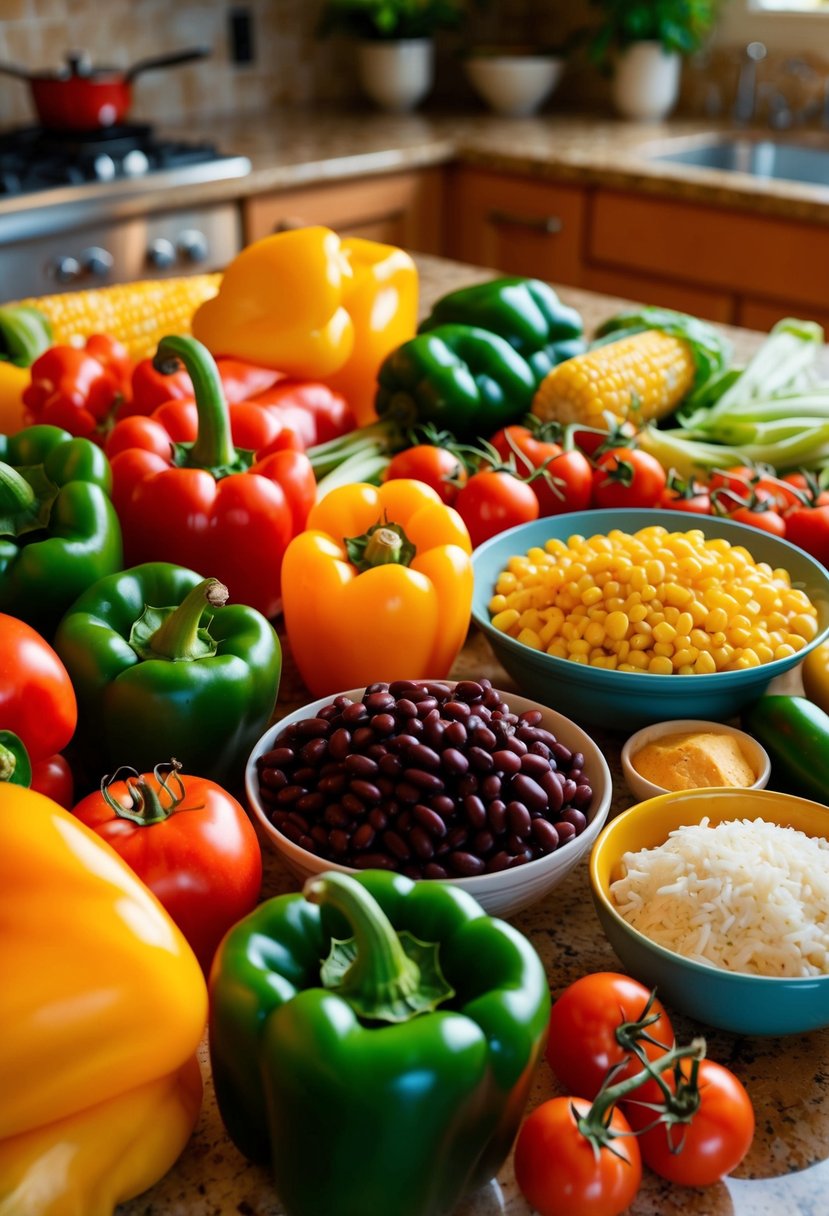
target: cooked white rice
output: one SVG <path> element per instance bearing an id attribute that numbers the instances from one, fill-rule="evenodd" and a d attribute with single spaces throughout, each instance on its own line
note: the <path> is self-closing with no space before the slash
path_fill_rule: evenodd
<path id="1" fill-rule="evenodd" d="M 829 974 L 829 841 L 759 819 L 727 821 L 712 827 L 707 817 L 698 825 L 680 826 L 663 845 L 622 856 L 622 877 L 611 884 L 610 891 L 620 914 L 641 933 L 662 946 L 692 960 L 736 972 L 768 976 L 796 977 Z"/>

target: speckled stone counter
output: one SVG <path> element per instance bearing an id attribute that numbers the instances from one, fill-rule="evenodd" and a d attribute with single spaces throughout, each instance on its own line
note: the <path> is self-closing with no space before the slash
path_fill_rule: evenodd
<path id="1" fill-rule="evenodd" d="M 323 183 L 335 179 L 455 162 L 542 179 L 607 186 L 817 223 L 829 223 L 829 183 L 823 186 L 757 178 L 747 174 L 693 168 L 648 158 L 665 149 L 665 141 L 699 142 L 735 129 L 721 123 L 677 118 L 655 123 L 633 123 L 603 115 L 579 116 L 553 113 L 525 119 L 507 119 L 485 113 L 467 114 L 418 113 L 393 116 L 370 110 L 284 110 L 215 122 L 199 134 L 216 141 L 224 151 L 249 156 L 253 170 L 246 180 L 197 188 L 201 196 L 208 190 L 228 197 Z M 825 131 L 787 132 L 787 138 L 827 147 Z"/>
<path id="2" fill-rule="evenodd" d="M 709 1055 L 735 1072 L 745 1085 L 754 1104 L 758 1124 L 753 1147 L 733 1177 L 705 1191 L 673 1187 L 647 1172 L 629 1216 L 825 1216 L 829 1210 L 829 1030 L 784 1040 L 744 1038 L 712 1030 L 670 1010 L 678 1037 L 685 1042 L 698 1033 L 706 1034 Z M 205 1047 L 202 1052 L 206 1096 L 198 1125 L 178 1164 L 154 1188 L 118 1209 L 118 1216 L 284 1216 L 267 1170 L 249 1165 L 228 1140 L 218 1117 Z M 603 934 L 592 905 L 585 863 L 545 900 L 515 917 L 513 922 L 532 941 L 544 963 L 554 997 L 577 978 L 591 971 L 619 969 L 619 964 Z M 495 1182 L 463 1200 L 453 1216 L 530 1216 L 531 1211 L 515 1185 L 510 1157 Z M 472 632 L 453 670 L 454 678 L 489 677 L 498 688 L 515 689 L 514 684 L 493 657 L 482 635 Z M 458 286 L 491 276 L 487 271 L 420 257 L 424 302 Z M 618 760 L 625 733 L 591 731 L 607 757 L 613 780 L 612 816 L 634 802 L 624 785 Z M 300 682 L 283 635 L 285 662 L 276 718 L 310 700 Z M 561 296 L 582 310 L 588 330 L 611 313 L 621 302 L 568 289 Z M 273 853 L 265 853 L 264 897 L 298 888 L 296 884 Z M 561 1092 L 545 1063 L 536 1074 L 530 1107 Z M 760 342 L 760 335 L 733 329 L 730 333 L 742 358 Z M 364 1216 L 396 1216 L 391 1195 L 387 1212 Z M 320 1163 L 325 1164 L 325 1145 L 320 1145 Z"/>

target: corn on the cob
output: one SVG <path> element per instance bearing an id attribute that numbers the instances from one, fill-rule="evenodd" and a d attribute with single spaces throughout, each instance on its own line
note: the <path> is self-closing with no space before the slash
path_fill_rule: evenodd
<path id="1" fill-rule="evenodd" d="M 692 387 L 697 370 L 691 346 L 683 339 L 666 334 L 659 330 L 646 330 L 594 348 L 559 364 L 550 371 L 538 387 L 533 401 L 532 412 L 541 419 L 606 428 L 605 413 L 620 421 L 629 419 L 637 424 L 660 418 L 673 412 Z"/>
<path id="2" fill-rule="evenodd" d="M 217 293 L 222 274 L 213 273 L 159 280 L 150 280 L 32 298 L 17 302 L 36 308 L 48 317 L 53 326 L 53 339 L 56 344 L 65 344 L 78 337 L 85 338 L 94 333 L 105 333 L 123 342 L 133 359 L 137 360 L 153 354 L 161 337 L 170 334 L 190 333 L 191 317 L 199 305 Z"/>

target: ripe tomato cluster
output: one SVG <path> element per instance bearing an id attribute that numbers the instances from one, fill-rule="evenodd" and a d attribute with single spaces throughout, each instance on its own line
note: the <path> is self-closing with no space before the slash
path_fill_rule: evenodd
<path id="1" fill-rule="evenodd" d="M 541 1216 L 619 1216 L 632 1202 L 642 1182 L 643 1164 L 663 1178 L 682 1186 L 706 1187 L 722 1179 L 742 1161 L 752 1142 L 755 1123 L 751 1100 L 739 1080 L 717 1062 L 692 1057 L 691 1050 L 676 1049 L 673 1028 L 664 1007 L 643 985 L 623 974 L 604 972 L 585 976 L 567 988 L 552 1008 L 546 1058 L 569 1095 L 542 1102 L 526 1119 L 517 1138 L 514 1159 L 516 1180 L 525 1198 Z M 665 1059 L 669 1054 L 681 1056 L 661 1080 L 640 1078 L 645 1062 Z"/>
<path id="2" fill-rule="evenodd" d="M 653 455 L 636 447 L 632 427 L 610 436 L 588 428 L 574 429 L 563 444 L 549 437 L 545 429 L 516 425 L 503 428 L 478 448 L 441 447 L 426 443 L 416 445 L 392 457 L 386 479 L 405 477 L 424 481 L 461 514 L 475 547 L 506 529 L 544 517 L 593 508 L 660 508 L 733 519 L 790 541 L 829 566 L 829 490 L 821 490 L 809 475 L 795 472 L 778 478 L 773 471 L 744 465 L 716 471 L 707 478 L 686 480 L 665 469 Z"/>

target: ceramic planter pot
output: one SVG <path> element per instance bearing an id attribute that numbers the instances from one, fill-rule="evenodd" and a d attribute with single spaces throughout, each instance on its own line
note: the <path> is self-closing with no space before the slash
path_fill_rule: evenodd
<path id="1" fill-rule="evenodd" d="M 625 49 L 618 58 L 613 81 L 613 101 L 618 112 L 625 117 L 636 120 L 658 120 L 668 116 L 678 97 L 682 59 L 674 52 L 666 52 L 659 42 L 637 42 Z"/>
<path id="2" fill-rule="evenodd" d="M 524 117 L 536 113 L 552 92 L 559 80 L 564 66 L 563 60 L 557 56 L 510 53 L 505 51 L 501 54 L 470 55 L 465 61 L 465 71 L 470 82 L 481 97 L 495 113 L 510 117 Z"/>
<path id="3" fill-rule="evenodd" d="M 358 44 L 358 70 L 361 86 L 369 98 L 382 109 L 395 113 L 404 113 L 413 109 L 425 98 L 432 86 L 434 75 L 434 47 L 431 38 L 394 41 L 369 41 Z"/>

